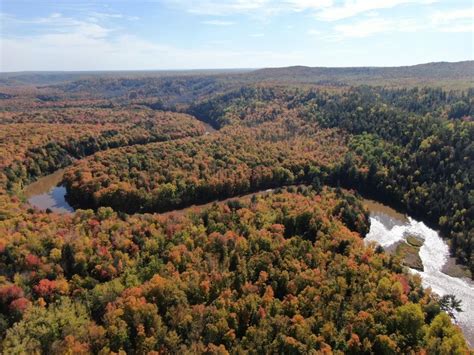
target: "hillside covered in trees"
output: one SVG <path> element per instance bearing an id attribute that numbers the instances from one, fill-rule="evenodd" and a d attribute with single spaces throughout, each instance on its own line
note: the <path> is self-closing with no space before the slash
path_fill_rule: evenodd
<path id="1" fill-rule="evenodd" d="M 79 352 L 117 351 L 121 349 L 131 353 L 142 353 L 153 350 L 165 352 L 200 352 L 223 353 L 226 349 L 240 351 L 306 352 L 310 350 L 368 352 L 402 352 L 441 349 L 461 351 L 466 350 L 461 333 L 440 310 L 435 298 L 421 289 L 419 280 L 403 273 L 400 264 L 387 255 L 363 246 L 359 232 L 367 231 L 367 217 L 358 200 L 349 194 L 325 190 L 316 195 L 311 189 L 295 193 L 284 192 L 209 208 L 198 214 L 176 219 L 157 215 L 135 215 L 122 219 L 111 208 L 78 212 L 72 217 L 43 214 L 17 216 L 2 225 L 4 247 L 1 260 L 5 280 L 0 292 L 3 312 L 10 315 L 2 321 L 6 331 L 2 348 L 7 353 L 30 352 L 36 349 Z M 22 275 L 20 284 L 14 280 L 13 275 Z M 351 232 L 342 222 L 355 226 Z"/>
<path id="2" fill-rule="evenodd" d="M 147 74 L 125 73 L 41 77 L 6 76 L 0 83 L 0 136 L 0 352 L 8 354 L 35 353 L 71 354 L 146 353 L 272 353 L 299 354 L 314 353 L 393 354 L 397 353 L 464 354 L 470 351 L 461 331 L 448 314 L 457 306 L 422 286 L 420 277 L 409 272 L 399 257 L 363 241 L 371 225 L 360 195 L 368 196 L 409 214 L 440 230 L 457 262 L 474 275 L 474 89 L 464 85 L 473 62 L 428 64 L 420 67 L 343 69 L 295 68 L 237 72 Z M 68 215 L 34 209 L 24 197 L 24 186 L 63 167 L 68 202 L 78 210 Z M 180 208 L 227 199 L 185 212 L 172 212 Z"/>

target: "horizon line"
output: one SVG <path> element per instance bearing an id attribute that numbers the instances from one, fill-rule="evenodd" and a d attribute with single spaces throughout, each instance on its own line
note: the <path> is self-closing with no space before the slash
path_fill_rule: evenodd
<path id="1" fill-rule="evenodd" d="M 299 64 L 285 66 L 271 67 L 238 68 L 198 68 L 176 69 L 98 69 L 86 70 L 88 69 L 80 70 L 32 70 L 10 71 L 0 71 L 0 75 L 5 74 L 32 74 L 36 73 L 40 74 L 55 73 L 75 73 L 79 74 L 84 73 L 107 73 L 130 72 L 182 72 L 205 71 L 218 71 L 222 72 L 231 71 L 252 71 L 266 69 L 274 69 L 295 68 L 299 67 L 303 68 L 334 69 L 361 68 L 397 68 L 412 67 L 433 64 L 457 64 L 461 63 L 474 62 L 474 59 L 466 59 L 468 60 L 452 61 L 433 61 L 408 65 L 386 66 L 372 66 L 368 65 L 356 66 L 317 66 L 297 65 Z"/>

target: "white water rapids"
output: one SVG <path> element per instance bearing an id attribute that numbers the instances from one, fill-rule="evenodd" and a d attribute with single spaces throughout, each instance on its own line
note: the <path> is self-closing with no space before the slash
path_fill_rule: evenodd
<path id="1" fill-rule="evenodd" d="M 425 288 L 430 287 L 433 291 L 439 295 L 454 294 L 458 299 L 462 301 L 461 307 L 463 312 L 455 313 L 455 321 L 461 328 L 471 346 L 474 346 L 474 287 L 471 281 L 449 276 L 441 271 L 449 257 L 449 252 L 447 244 L 443 241 L 437 232 L 429 228 L 423 223 L 408 217 L 408 221 L 401 221 L 377 211 L 371 211 L 370 219 L 371 223 L 371 228 L 365 239 L 366 243 L 375 242 L 384 247 L 388 247 L 400 241 L 404 240 L 409 235 L 415 235 L 425 240 L 420 250 L 419 254 L 425 271 L 421 272 L 410 268 L 411 272 L 419 274 L 422 279 L 422 283 Z"/>

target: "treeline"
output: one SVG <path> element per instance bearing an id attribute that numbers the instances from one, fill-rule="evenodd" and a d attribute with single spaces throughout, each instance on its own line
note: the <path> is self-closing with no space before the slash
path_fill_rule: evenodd
<path id="1" fill-rule="evenodd" d="M 422 290 L 419 278 L 404 274 L 399 260 L 364 245 L 360 235 L 346 227 L 343 221 L 355 230 L 368 230 L 368 216 L 358 199 L 344 191 L 323 189 L 318 195 L 312 189 L 300 188 L 298 193 L 281 192 L 212 206 L 198 213 L 180 217 L 152 215 L 119 216 L 111 208 L 101 208 L 97 212 L 79 211 L 73 216 L 22 212 L 0 225 L 0 316 L 1 352 L 6 353 L 94 353 L 125 352 L 132 354 L 150 353 L 205 353 L 222 354 L 230 352 L 274 353 L 342 352 L 359 353 L 402 353 L 419 352 L 466 353 L 468 349 L 460 331 L 441 310 L 436 297 Z"/>

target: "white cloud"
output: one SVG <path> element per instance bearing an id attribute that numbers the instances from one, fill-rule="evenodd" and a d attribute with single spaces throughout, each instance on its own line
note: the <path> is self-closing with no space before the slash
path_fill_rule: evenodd
<path id="1" fill-rule="evenodd" d="M 311 29 L 307 31 L 307 34 L 313 36 L 318 36 L 322 34 L 322 32 L 318 30 L 314 29 Z"/>
<path id="2" fill-rule="evenodd" d="M 263 62 L 267 66 L 283 66 L 289 63 L 297 63 L 304 60 L 304 53 L 297 52 L 255 51 L 247 51 L 207 48 L 192 50 L 157 44 L 132 36 L 121 36 L 112 41 L 100 40 L 71 35 L 63 38 L 57 38 L 46 37 L 38 39 L 26 38 L 21 40 L 3 39 L 0 66 L 0 71 L 47 70 L 105 70 L 172 69 L 213 68 L 232 68 L 259 67 Z"/>
<path id="3" fill-rule="evenodd" d="M 444 27 L 439 30 L 440 32 L 455 33 L 474 33 L 474 23 L 469 23 L 471 24 L 462 24 Z M 471 45 L 472 47 L 472 43 L 471 41 Z"/>
<path id="4" fill-rule="evenodd" d="M 328 7 L 333 6 L 334 2 L 333 0 L 288 0 L 284 1 L 281 1 L 281 8 L 286 8 L 294 11 L 317 10 Z"/>
<path id="5" fill-rule="evenodd" d="M 266 16 L 290 11 L 295 12 L 321 9 L 333 5 L 333 0 L 163 0 L 168 5 L 192 13 L 202 15 L 227 16 L 227 15 L 244 14 L 256 16 L 261 15 Z"/>
<path id="6" fill-rule="evenodd" d="M 373 35 L 380 34 L 398 32 L 413 32 L 421 29 L 421 25 L 415 20 L 411 19 L 393 20 L 381 18 L 368 18 L 370 19 L 361 20 L 347 24 L 343 24 L 334 26 L 334 34 L 327 38 L 332 39 L 359 38 L 369 37 Z"/>
<path id="7" fill-rule="evenodd" d="M 214 16 L 230 15 L 238 13 L 247 13 L 254 10 L 263 8 L 268 2 L 268 0 L 221 0 L 223 1 L 215 0 L 165 0 L 164 2 L 171 6 L 179 8 L 191 13 L 203 15 L 216 15 Z"/>
<path id="8" fill-rule="evenodd" d="M 138 16 L 128 16 L 118 13 L 111 13 L 97 12 L 93 11 L 88 13 L 88 20 L 95 22 L 105 21 L 120 20 L 136 21 L 140 19 Z"/>
<path id="9" fill-rule="evenodd" d="M 334 27 L 336 37 L 342 38 L 359 37 L 357 38 L 366 37 L 378 33 L 387 32 L 393 25 L 393 23 L 387 20 L 381 19 L 372 19 L 368 20 L 365 20 L 350 24 L 338 25 Z"/>
<path id="10" fill-rule="evenodd" d="M 95 18 L 107 19 L 108 18 L 117 19 L 117 18 L 121 19 L 125 17 L 123 14 L 115 13 L 114 13 L 94 12 L 96 11 L 92 12 L 90 12 L 90 16 L 94 17 Z"/>
<path id="11" fill-rule="evenodd" d="M 316 13 L 318 19 L 326 21 L 334 21 L 353 17 L 363 13 L 369 13 L 375 10 L 386 9 L 393 8 L 400 5 L 409 4 L 416 4 L 423 5 L 435 3 L 437 0 L 345 0 L 341 6 L 334 6 L 328 7 Z"/>
<path id="12" fill-rule="evenodd" d="M 231 21 L 215 20 L 210 20 L 206 21 L 203 21 L 202 23 L 207 25 L 224 26 L 230 26 L 235 24 L 236 23 Z"/>
<path id="13" fill-rule="evenodd" d="M 123 26 L 123 21 L 133 19 L 116 13 L 87 13 L 83 18 L 66 16 L 60 13 L 54 13 L 48 16 L 30 19 L 20 19 L 0 12 L 0 21 L 5 29 L 0 37 L 0 71 L 39 70 L 87 70 L 162 69 L 282 66 L 297 64 L 323 64 L 310 61 L 315 56 L 323 56 L 322 51 L 312 54 L 308 51 L 289 51 L 288 48 L 301 48 L 301 46 L 280 46 L 274 50 L 235 50 L 231 44 L 212 43 L 212 38 L 200 48 L 188 49 L 162 43 L 160 38 L 146 40 L 129 34 L 124 26 L 114 27 L 115 23 Z M 403 4 L 419 4 L 432 2 L 428 0 L 388 0 L 384 1 L 354 0 L 344 0 L 343 6 L 330 0 L 315 1 L 305 0 L 230 0 L 207 0 L 201 1 L 191 0 L 185 3 L 191 5 L 185 11 L 203 14 L 215 4 L 215 15 L 242 13 L 252 16 L 274 14 L 279 11 L 306 11 L 317 16 L 326 13 L 328 20 L 344 15 L 345 20 L 324 24 L 319 23 L 309 24 L 306 32 L 308 41 L 311 36 L 329 46 L 333 45 L 327 65 L 337 65 L 332 62 L 336 48 L 350 45 L 351 40 L 341 46 L 337 42 L 345 39 L 362 38 L 391 33 L 440 32 L 455 32 L 472 33 L 474 20 L 472 8 L 443 11 L 424 12 L 411 18 L 399 16 L 381 17 L 378 10 Z M 203 24 L 218 26 L 234 25 L 233 18 L 210 18 L 200 18 Z M 263 37 L 266 27 L 253 28 L 246 36 Z M 299 33 L 299 26 L 286 25 L 283 21 L 282 28 Z M 347 9 L 331 18 L 329 9 Z M 163 0 L 169 2 L 184 4 L 185 0 Z M 24 29 L 28 29 L 28 35 L 22 35 Z M 271 31 L 265 34 L 272 37 Z"/>
<path id="14" fill-rule="evenodd" d="M 336 25 L 332 27 L 333 33 L 324 37 L 329 40 L 341 40 L 347 38 L 362 38 L 380 34 L 423 31 L 436 32 L 467 33 L 474 32 L 474 13 L 472 9 L 462 9 L 440 12 L 438 11 L 430 14 L 413 18 L 397 18 L 399 19 L 377 17 L 373 16 L 363 19 Z M 311 34 L 311 30 L 307 33 Z"/>
<path id="15" fill-rule="evenodd" d="M 249 50 L 240 50 L 226 49 L 221 46 L 210 46 L 206 48 L 186 49 L 150 41 L 109 28 L 92 21 L 75 20 L 61 16 L 50 16 L 40 21 L 44 29 L 35 35 L 21 36 L 1 36 L 0 71 L 45 70 L 101 70 L 168 69 L 211 68 L 248 67 L 255 67 L 262 63 L 268 63 L 267 65 L 280 66 L 293 62 L 300 62 L 304 57 L 304 53 L 283 51 Z"/>
<path id="16" fill-rule="evenodd" d="M 431 17 L 431 23 L 434 28 L 441 32 L 460 33 L 474 33 L 474 7 L 463 9 L 455 9 L 443 12 L 439 11 L 434 12 Z"/>
<path id="17" fill-rule="evenodd" d="M 66 17 L 59 13 L 54 13 L 49 16 L 45 17 L 30 19 L 19 19 L 9 15 L 3 14 L 0 19 L 4 26 L 18 25 L 21 26 L 28 25 L 33 26 L 30 32 L 35 33 L 45 34 L 51 36 L 74 32 L 77 33 L 81 33 L 86 36 L 99 38 L 101 37 L 105 37 L 111 33 L 114 29 L 107 28 L 100 24 L 94 19 L 89 18 L 86 20 L 80 20 L 70 17 Z"/>
<path id="18" fill-rule="evenodd" d="M 440 32 L 474 33 L 474 8 L 468 8 L 466 9 L 461 9 L 446 11 L 438 11 L 434 13 L 431 17 L 431 24 L 433 28 Z"/>
<path id="19" fill-rule="evenodd" d="M 245 14 L 255 16 L 266 16 L 288 12 L 296 12 L 309 11 L 315 14 L 317 19 L 327 21 L 334 21 L 353 17 L 363 13 L 372 13 L 376 10 L 393 8 L 400 5 L 412 4 L 425 5 L 437 2 L 439 0 L 344 0 L 337 2 L 334 0 L 163 0 L 165 4 L 195 14 L 204 15 L 225 16 L 239 14 Z"/>
<path id="20" fill-rule="evenodd" d="M 458 9 L 446 11 L 438 11 L 434 12 L 431 18 L 434 24 L 449 24 L 453 22 L 469 20 L 470 21 L 474 21 L 474 7 L 463 9 Z"/>

